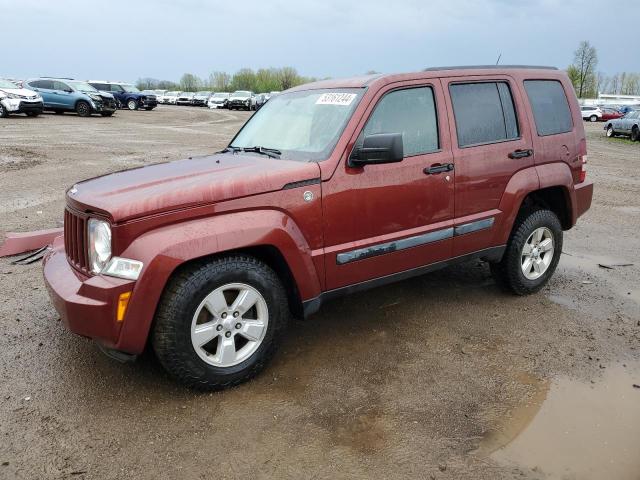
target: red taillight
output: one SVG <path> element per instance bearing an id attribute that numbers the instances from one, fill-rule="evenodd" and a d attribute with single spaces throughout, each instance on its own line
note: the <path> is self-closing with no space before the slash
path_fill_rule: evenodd
<path id="1" fill-rule="evenodd" d="M 584 155 L 580 157 L 581 165 L 581 169 L 579 177 L 579 183 L 585 182 L 586 178 L 586 171 L 587 155 Z"/>

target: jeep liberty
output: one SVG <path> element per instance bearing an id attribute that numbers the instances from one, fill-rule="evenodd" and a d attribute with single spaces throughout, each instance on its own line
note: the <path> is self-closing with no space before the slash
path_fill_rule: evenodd
<path id="1" fill-rule="evenodd" d="M 554 273 L 562 251 L 563 235 L 591 205 L 593 184 L 585 179 L 587 155 L 581 112 L 572 85 L 564 72 L 544 67 L 439 67 L 416 73 L 371 76 L 315 82 L 276 95 L 248 120 L 225 149 L 217 154 L 113 173 L 76 184 L 67 192 L 63 236 L 55 240 L 44 260 L 44 275 L 53 303 L 68 329 L 96 341 L 105 352 L 122 360 L 135 358 L 149 342 L 169 374 L 191 387 L 210 391 L 237 384 L 257 374 L 272 357 L 291 317 L 304 318 L 319 310 L 324 302 L 345 294 L 416 276 L 462 261 L 484 259 L 499 285 L 518 295 L 540 291 Z"/>

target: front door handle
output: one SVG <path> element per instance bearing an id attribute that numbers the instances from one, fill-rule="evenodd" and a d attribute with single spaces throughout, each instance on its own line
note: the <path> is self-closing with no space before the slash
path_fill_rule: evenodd
<path id="1" fill-rule="evenodd" d="M 520 150 L 515 150 L 515 151 L 508 154 L 508 157 L 512 159 L 517 159 L 522 158 L 529 157 L 533 155 L 533 150 L 529 149 L 518 149 Z"/>
<path id="2" fill-rule="evenodd" d="M 452 163 L 440 164 L 438 163 L 424 169 L 423 172 L 428 175 L 441 174 L 439 173 L 449 172 L 454 169 L 454 165 Z"/>

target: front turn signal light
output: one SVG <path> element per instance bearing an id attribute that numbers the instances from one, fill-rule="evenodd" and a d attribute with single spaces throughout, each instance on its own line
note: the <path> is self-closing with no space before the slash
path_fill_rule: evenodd
<path id="1" fill-rule="evenodd" d="M 124 318 L 128 305 L 131 296 L 131 292 L 125 292 L 120 294 L 118 300 L 117 310 L 117 314 L 116 318 L 117 322 L 123 322 Z"/>

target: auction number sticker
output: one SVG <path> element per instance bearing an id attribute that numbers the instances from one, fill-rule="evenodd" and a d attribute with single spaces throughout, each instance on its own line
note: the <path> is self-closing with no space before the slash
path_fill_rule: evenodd
<path id="1" fill-rule="evenodd" d="M 353 93 L 336 93 L 325 93 L 320 96 L 316 102 L 317 105 L 334 105 L 347 106 L 351 104 L 357 95 Z"/>

